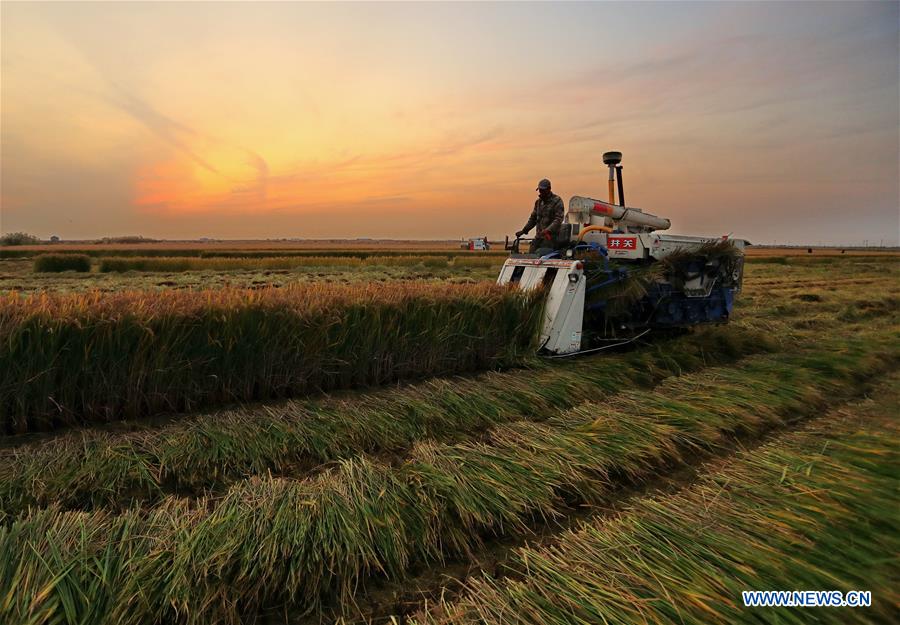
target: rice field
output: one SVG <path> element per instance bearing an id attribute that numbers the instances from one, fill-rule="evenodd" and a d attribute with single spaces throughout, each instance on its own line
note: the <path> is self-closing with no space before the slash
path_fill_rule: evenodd
<path id="1" fill-rule="evenodd" d="M 304 267 L 404 267 L 421 266 L 427 268 L 493 267 L 501 264 L 504 258 L 493 255 L 464 256 L 434 255 L 425 256 L 417 255 L 324 256 L 306 255 L 261 257 L 202 257 L 198 258 L 144 257 L 104 257 L 100 259 L 97 270 L 102 273 L 135 271 L 167 273 L 189 271 L 211 271 L 293 269 Z M 46 257 L 38 257 L 37 264 Z"/>
<path id="2" fill-rule="evenodd" d="M 494 252 L 430 251 L 416 252 L 392 250 L 361 251 L 349 250 L 173 250 L 172 255 L 166 250 L 89 249 L 58 253 L 37 252 L 30 250 L 0 250 L 0 297 L 10 293 L 116 293 L 127 290 L 156 291 L 232 288 L 262 289 L 286 287 L 301 282 L 359 286 L 372 283 L 430 281 L 444 284 L 471 283 L 495 279 L 507 254 Z M 80 257 L 77 273 L 69 264 L 71 257 Z M 46 257 L 64 258 L 65 263 L 51 262 L 48 267 Z M 3 259 L 3 252 L 16 255 Z"/>
<path id="3" fill-rule="evenodd" d="M 514 363 L 532 344 L 542 308 L 539 293 L 528 294 L 487 284 L 440 287 L 407 284 L 390 287 L 351 288 L 321 285 L 296 285 L 280 289 L 244 290 L 169 291 L 151 296 L 143 292 L 8 296 L 0 300 L 0 368 L 5 372 L 0 388 L 0 431 L 17 434 L 94 421 L 109 421 L 191 409 L 199 405 L 263 399 L 388 383 L 395 380 L 497 367 Z"/>
<path id="4" fill-rule="evenodd" d="M 0 306 L 3 435 L 0 440 L 0 623 L 576 623 L 889 622 L 897 607 L 896 531 L 900 336 L 900 265 L 895 257 L 764 257 L 748 262 L 742 294 L 730 324 L 650 341 L 634 349 L 562 362 L 534 358 L 530 348 L 542 301 L 491 286 L 494 259 L 442 256 L 441 274 L 419 281 L 404 278 L 426 269 L 398 251 L 394 267 L 354 255 L 299 256 L 343 262 L 348 283 L 305 278 L 323 266 L 299 265 L 255 290 L 242 282 L 262 268 L 231 268 L 226 264 L 280 262 L 293 256 L 195 257 L 179 273 L 189 286 L 133 289 L 159 279 L 154 270 L 60 275 L 55 288 L 8 290 Z M 746 608 L 741 590 L 791 590 L 871 590 L 870 608 Z M 228 288 L 196 289 L 202 276 L 231 280 Z M 81 287 L 99 279 L 115 293 Z"/>
<path id="5" fill-rule="evenodd" d="M 896 481 L 900 440 L 896 411 L 900 395 L 900 378 L 893 374 L 879 389 L 879 397 L 837 412 L 714 467 L 682 492 L 639 499 L 617 515 L 588 522 L 557 537 L 552 544 L 524 547 L 513 553 L 504 578 L 485 575 L 470 582 L 458 600 L 435 605 L 406 622 L 410 625 L 503 622 L 505 615 L 515 614 L 520 623 L 661 623 L 814 622 L 818 623 L 889 622 L 896 616 L 898 567 L 895 556 L 900 548 L 896 530 Z M 872 605 L 867 608 L 750 608 L 743 606 L 742 591 L 775 588 L 855 590 L 872 588 Z"/>

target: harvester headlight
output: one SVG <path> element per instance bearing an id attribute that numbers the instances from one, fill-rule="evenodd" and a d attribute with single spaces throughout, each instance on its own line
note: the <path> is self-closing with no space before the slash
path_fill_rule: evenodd
<path id="1" fill-rule="evenodd" d="M 579 281 L 580 275 L 576 273 L 569 273 L 568 276 L 570 283 L 576 283 Z"/>

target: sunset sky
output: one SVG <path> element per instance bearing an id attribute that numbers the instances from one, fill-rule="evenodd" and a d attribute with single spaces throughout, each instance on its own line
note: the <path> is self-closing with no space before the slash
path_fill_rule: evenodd
<path id="1" fill-rule="evenodd" d="M 604 150 L 622 150 L 627 203 L 671 219 L 673 232 L 703 235 L 733 234 L 758 242 L 898 244 L 900 225 L 899 3 L 503 3 L 479 4 L 369 3 L 1 3 L 0 230 L 76 238 L 137 234 L 162 238 L 374 237 L 448 239 L 480 234 L 501 237 L 522 227 L 532 206 L 537 181 L 546 176 L 566 202 L 573 195 L 605 196 Z"/>

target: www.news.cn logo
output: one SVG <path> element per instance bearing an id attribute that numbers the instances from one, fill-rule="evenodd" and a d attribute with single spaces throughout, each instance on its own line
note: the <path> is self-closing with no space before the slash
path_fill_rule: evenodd
<path id="1" fill-rule="evenodd" d="M 838 590 L 824 591 L 802 591 L 793 590 L 789 591 L 742 591 L 742 598 L 745 607 L 871 607 L 871 591 L 849 591 L 845 594 Z"/>
<path id="2" fill-rule="evenodd" d="M 607 245 L 609 249 L 636 250 L 637 245 L 636 237 L 608 237 Z"/>

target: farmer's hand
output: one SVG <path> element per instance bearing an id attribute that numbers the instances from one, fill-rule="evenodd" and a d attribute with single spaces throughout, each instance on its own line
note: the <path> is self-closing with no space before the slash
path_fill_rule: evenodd
<path id="1" fill-rule="evenodd" d="M 524 233 L 524 231 L 522 230 L 520 230 L 515 233 L 516 237 L 516 238 L 520 238 Z"/>

